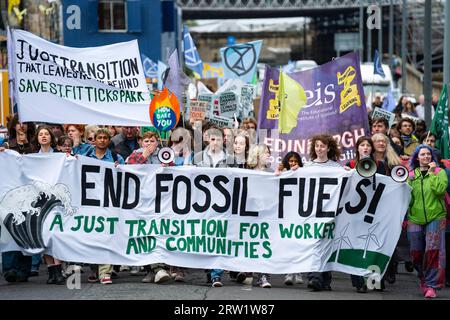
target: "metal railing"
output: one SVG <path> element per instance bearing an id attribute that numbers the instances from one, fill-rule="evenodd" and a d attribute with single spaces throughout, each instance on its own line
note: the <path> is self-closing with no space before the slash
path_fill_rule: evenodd
<path id="1" fill-rule="evenodd" d="M 378 5 L 385 6 L 390 4 L 390 0 L 177 0 L 178 6 L 184 9 L 229 9 L 240 10 L 259 9 L 263 10 L 274 9 L 322 9 L 345 8 L 358 8 L 362 2 L 364 6 L 373 5 Z M 401 0 L 393 0 L 394 4 L 401 4 Z"/>

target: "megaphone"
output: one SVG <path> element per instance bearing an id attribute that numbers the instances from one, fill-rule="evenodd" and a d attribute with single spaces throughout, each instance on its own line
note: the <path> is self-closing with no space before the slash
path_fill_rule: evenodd
<path id="1" fill-rule="evenodd" d="M 405 166 L 401 165 L 396 165 L 398 166 L 394 166 L 391 171 L 391 177 L 394 181 L 399 182 L 404 182 L 407 180 L 408 176 L 409 173 L 407 168 Z"/>
<path id="2" fill-rule="evenodd" d="M 371 177 L 375 174 L 377 170 L 377 166 L 375 161 L 371 158 L 369 157 L 365 157 L 358 161 L 355 167 L 356 170 L 359 175 L 365 178 L 367 178 Z"/>
<path id="3" fill-rule="evenodd" d="M 162 147 L 158 153 L 158 158 L 162 164 L 168 164 L 170 163 L 174 160 L 175 156 L 175 154 L 173 150 L 169 147 Z"/>

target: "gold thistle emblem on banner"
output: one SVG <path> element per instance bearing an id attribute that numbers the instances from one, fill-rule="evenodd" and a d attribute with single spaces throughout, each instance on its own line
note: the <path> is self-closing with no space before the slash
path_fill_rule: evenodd
<path id="1" fill-rule="evenodd" d="M 342 113 L 350 107 L 355 104 L 358 106 L 361 106 L 361 100 L 360 96 L 358 92 L 357 84 L 351 84 L 356 76 L 356 71 L 353 66 L 349 66 L 342 75 L 339 71 L 337 74 L 338 82 L 339 85 L 344 85 L 343 89 L 340 93 L 340 97 L 341 101 L 340 106 L 340 113 Z"/>

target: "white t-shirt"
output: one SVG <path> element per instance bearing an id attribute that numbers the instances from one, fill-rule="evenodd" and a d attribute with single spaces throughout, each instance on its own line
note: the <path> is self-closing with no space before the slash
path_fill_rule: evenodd
<path id="1" fill-rule="evenodd" d="M 335 161 L 328 159 L 330 160 L 328 160 L 324 162 L 313 161 L 309 161 L 304 164 L 305 167 L 309 166 L 313 166 L 330 167 L 338 167 L 344 169 L 342 165 Z"/>

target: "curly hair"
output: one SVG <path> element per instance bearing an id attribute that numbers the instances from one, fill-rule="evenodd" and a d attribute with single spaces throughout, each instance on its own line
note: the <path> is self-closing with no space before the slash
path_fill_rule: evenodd
<path id="1" fill-rule="evenodd" d="M 290 151 L 283 157 L 282 162 L 283 168 L 287 170 L 290 170 L 289 159 L 293 157 L 297 159 L 298 165 L 299 167 L 303 167 L 303 165 L 301 157 L 297 152 L 291 151 Z"/>
<path id="2" fill-rule="evenodd" d="M 413 170 L 420 166 L 419 163 L 418 157 L 420 150 L 425 148 L 425 149 L 429 150 L 432 156 L 432 161 L 433 161 L 437 164 L 439 163 L 437 159 L 436 155 L 433 151 L 433 150 L 430 146 L 423 144 L 419 144 L 421 145 L 418 145 L 411 156 L 410 163 L 409 161 L 410 167 Z"/>
<path id="3" fill-rule="evenodd" d="M 310 150 L 309 153 L 311 160 L 315 160 L 317 157 L 317 155 L 315 151 L 315 145 L 317 141 L 321 141 L 323 144 L 327 145 L 329 149 L 327 153 L 328 160 L 329 159 L 334 161 L 338 161 L 340 156 L 340 151 L 338 145 L 336 141 L 331 135 L 325 134 L 320 134 L 312 137 L 311 140 Z"/>
<path id="4" fill-rule="evenodd" d="M 401 134 L 401 128 L 403 123 L 406 122 L 410 123 L 412 126 L 412 132 L 414 132 L 416 127 L 415 124 L 415 123 L 412 119 L 408 118 L 403 118 L 397 123 L 396 128 Z"/>
<path id="5" fill-rule="evenodd" d="M 64 124 L 64 131 L 67 135 L 69 127 L 72 126 L 80 132 L 80 136 L 83 136 L 85 129 L 86 126 L 85 125 L 77 124 Z"/>

